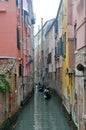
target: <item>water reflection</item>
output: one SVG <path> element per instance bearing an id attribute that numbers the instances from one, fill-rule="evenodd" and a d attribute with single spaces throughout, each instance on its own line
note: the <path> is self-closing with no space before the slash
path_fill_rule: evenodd
<path id="1" fill-rule="evenodd" d="M 61 111 L 62 109 L 61 108 L 54 97 L 50 98 L 52 99 L 46 101 L 43 97 L 43 93 L 37 91 L 37 89 L 35 90 L 34 99 L 34 130 L 70 130 L 70 127 L 66 121 L 64 117 L 62 112 Z"/>
<path id="2" fill-rule="evenodd" d="M 15 130 L 30 130 L 28 129 L 33 130 L 76 130 L 68 124 L 68 122 L 64 116 L 64 113 L 63 113 L 61 104 L 58 103 L 58 101 L 57 97 L 53 97 L 49 100 L 45 100 L 43 96 L 43 93 L 42 92 L 38 92 L 36 88 L 34 94 L 34 95 L 28 104 L 25 108 L 21 113 L 19 120 L 15 128 Z"/>

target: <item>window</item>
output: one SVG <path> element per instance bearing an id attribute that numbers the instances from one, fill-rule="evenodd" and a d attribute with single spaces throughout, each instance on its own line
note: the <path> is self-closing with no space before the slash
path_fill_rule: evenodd
<path id="1" fill-rule="evenodd" d="M 56 18 L 55 23 L 54 27 L 55 25 L 55 33 L 58 34 L 58 20 Z"/>
<path id="2" fill-rule="evenodd" d="M 52 59 L 51 53 L 48 54 L 47 64 L 50 64 Z"/>
<path id="3" fill-rule="evenodd" d="M 16 5 L 18 8 L 18 0 L 16 0 Z"/>
<path id="4" fill-rule="evenodd" d="M 15 85 L 15 89 L 17 86 L 17 74 L 14 74 L 15 78 L 15 83 L 14 81 Z"/>
<path id="5" fill-rule="evenodd" d="M 86 78 L 84 81 L 84 113 L 86 116 Z"/>
<path id="6" fill-rule="evenodd" d="M 75 52 L 77 49 L 77 39 L 78 38 L 74 37 L 74 41 L 75 47 L 74 45 L 75 48 Z"/>
<path id="7" fill-rule="evenodd" d="M 63 51 L 63 47 L 62 38 L 61 36 L 59 43 L 59 54 L 62 55 Z"/>
<path id="8" fill-rule="evenodd" d="M 20 32 L 18 28 L 17 29 L 17 48 L 20 49 Z"/>
<path id="9" fill-rule="evenodd" d="M 63 54 L 63 46 L 62 41 L 62 37 L 61 37 L 58 42 L 56 47 L 55 48 L 55 58 L 57 58 Z"/>
<path id="10" fill-rule="evenodd" d="M 77 42 L 76 33 L 77 21 L 75 21 L 74 28 L 74 40 L 75 52 L 77 49 Z"/>
<path id="11" fill-rule="evenodd" d="M 65 32 L 62 37 L 63 47 L 63 57 L 67 56 L 66 55 L 66 32 Z"/>
<path id="12" fill-rule="evenodd" d="M 23 76 L 23 65 L 21 63 L 19 66 L 19 76 Z"/>
<path id="13" fill-rule="evenodd" d="M 19 9 L 20 7 L 20 1 L 18 0 L 16 0 L 16 5 Z"/>
<path id="14" fill-rule="evenodd" d="M 7 0 L 0 0 L 0 2 L 9 1 Z"/>

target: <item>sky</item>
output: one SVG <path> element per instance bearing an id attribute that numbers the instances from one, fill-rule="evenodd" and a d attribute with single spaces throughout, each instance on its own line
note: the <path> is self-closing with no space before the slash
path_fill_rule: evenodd
<path id="1" fill-rule="evenodd" d="M 33 9 L 36 19 L 35 23 L 36 21 L 34 28 L 34 33 L 35 35 L 38 31 L 38 25 L 42 26 L 41 25 L 41 18 L 43 18 L 43 24 L 48 20 L 49 20 L 56 17 L 59 5 L 60 1 L 61 0 L 33 0 Z"/>

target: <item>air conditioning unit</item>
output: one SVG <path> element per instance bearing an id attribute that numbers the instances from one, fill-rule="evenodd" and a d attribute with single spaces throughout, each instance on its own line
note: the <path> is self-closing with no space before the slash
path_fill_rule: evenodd
<path id="1" fill-rule="evenodd" d="M 74 69 L 70 68 L 67 68 L 67 73 L 70 74 L 74 74 Z"/>

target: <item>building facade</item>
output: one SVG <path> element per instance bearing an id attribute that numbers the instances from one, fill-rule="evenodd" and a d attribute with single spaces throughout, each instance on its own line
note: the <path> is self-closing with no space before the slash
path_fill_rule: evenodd
<path id="1" fill-rule="evenodd" d="M 11 90 L 8 91 L 8 90 L 9 89 L 4 87 L 5 93 L 3 90 L 2 92 L 1 84 L 0 85 L 0 124 L 2 124 L 2 122 L 13 115 L 18 109 L 20 105 L 22 100 L 32 91 L 33 87 L 33 72 L 31 75 L 30 71 L 33 70 L 33 62 L 32 64 L 33 58 L 33 41 L 34 43 L 33 36 L 33 32 L 34 34 L 33 27 L 34 23 L 35 23 L 33 15 L 33 11 L 32 0 L 30 0 L 27 2 L 24 0 L 0 0 L 0 19 L 1 17 L 0 26 L 0 69 L 3 71 L 0 71 L 0 80 L 1 82 L 3 81 L 2 79 L 3 73 L 6 78 L 6 75 L 9 80 L 10 80 L 10 86 Z"/>
<path id="2" fill-rule="evenodd" d="M 42 35 L 43 34 L 44 34 L 42 38 L 43 38 L 41 43 L 41 32 L 40 35 L 40 45 L 43 41 L 43 46 L 42 46 L 44 53 L 43 59 L 44 61 L 43 71 L 44 73 L 44 77 L 46 77 L 46 84 L 47 82 L 49 83 L 50 82 L 52 88 L 58 91 L 56 91 L 60 96 L 62 98 L 63 104 L 70 116 L 73 120 L 78 129 L 79 130 L 85 130 L 86 128 L 86 1 L 84 0 L 77 0 L 79 1 L 73 0 L 62 0 L 60 2 L 55 21 L 49 26 L 48 27 L 47 25 L 45 30 L 43 25 Z M 40 58 L 41 58 L 40 62 L 42 63 L 41 50 L 40 51 Z"/>
<path id="3" fill-rule="evenodd" d="M 85 130 L 86 128 L 86 115 L 85 117 L 86 113 L 85 114 L 86 106 L 86 78 L 85 74 L 86 70 L 86 37 L 85 33 L 86 27 L 86 23 L 85 19 L 86 15 L 86 1 L 84 0 L 81 0 L 77 1 L 73 1 L 73 21 L 74 31 L 74 35 L 75 43 L 74 41 L 75 49 L 75 54 L 74 52 L 75 56 L 75 90 L 76 100 L 76 104 L 74 104 L 77 110 L 78 110 L 76 116 L 75 114 L 76 118 L 75 118 L 76 120 L 76 124 L 77 122 L 78 128 L 80 130 Z"/>
<path id="4" fill-rule="evenodd" d="M 52 23 L 46 32 L 45 37 L 46 37 L 47 51 L 47 58 L 48 70 L 47 74 L 48 72 L 48 78 L 47 82 L 50 86 L 51 88 L 55 88 L 55 35 L 54 37 L 55 30 L 54 25 L 55 21 L 54 19 Z"/>
<path id="5" fill-rule="evenodd" d="M 61 0 L 59 7 L 56 18 L 55 23 L 55 81 L 56 89 L 58 93 L 61 97 L 62 99 L 62 51 L 63 53 L 62 44 L 62 2 Z"/>
<path id="6" fill-rule="evenodd" d="M 48 74 L 47 76 L 48 71 L 49 67 L 48 69 L 49 65 L 48 67 L 48 61 L 49 47 L 47 43 L 48 43 L 45 36 L 47 32 L 47 30 L 48 32 L 53 22 L 53 20 L 48 20 L 50 21 L 46 21 L 44 25 L 42 25 L 42 29 L 39 29 L 38 33 L 36 34 L 34 38 L 34 42 L 36 46 L 35 47 L 35 58 L 34 56 L 35 62 L 35 79 L 37 79 L 36 82 L 41 82 L 41 84 L 46 84 L 46 83 L 48 80 Z"/>

